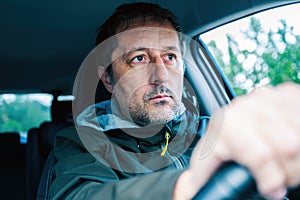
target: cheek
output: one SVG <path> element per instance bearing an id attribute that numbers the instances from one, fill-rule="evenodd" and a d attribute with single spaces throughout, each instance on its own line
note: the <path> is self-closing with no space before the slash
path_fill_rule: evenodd
<path id="1" fill-rule="evenodd" d="M 146 74 L 142 71 L 135 70 L 131 69 L 132 70 L 119 70 L 119 73 L 114 74 L 115 80 L 113 88 L 113 94 L 117 97 L 124 102 L 124 99 L 127 99 L 127 102 L 132 96 L 142 97 L 143 94 L 145 90 L 146 92 L 146 86 L 149 82 L 147 74 Z"/>
<path id="2" fill-rule="evenodd" d="M 130 97 L 129 95 L 129 99 L 131 104 L 133 103 L 140 104 L 144 103 L 144 98 L 145 94 L 147 94 L 152 89 L 151 86 L 147 85 L 142 85 L 138 87 L 135 87 L 134 91 L 132 93 Z"/>
<path id="3" fill-rule="evenodd" d="M 124 104 L 122 105 L 128 107 L 130 103 L 131 104 L 139 104 L 143 103 L 143 98 L 147 91 L 148 91 L 152 88 L 148 88 L 148 86 L 144 84 L 143 86 L 141 82 L 139 85 L 137 81 L 131 80 L 130 81 L 123 79 L 122 79 L 115 83 L 115 84 L 113 92 L 114 96 L 117 98 L 118 102 Z M 138 84 L 134 84 L 135 83 L 136 83 Z"/>
<path id="4" fill-rule="evenodd" d="M 114 84 L 113 92 L 114 98 L 115 96 L 118 101 L 119 102 L 125 105 L 127 105 L 128 100 L 131 94 L 130 86 L 129 88 L 126 82 L 122 83 L 123 82 L 119 81 Z"/>
<path id="5" fill-rule="evenodd" d="M 169 84 L 169 88 L 176 96 L 176 98 L 180 100 L 182 96 L 183 90 L 183 83 L 182 76 L 180 76 L 178 75 L 177 77 L 172 80 L 170 80 Z"/>

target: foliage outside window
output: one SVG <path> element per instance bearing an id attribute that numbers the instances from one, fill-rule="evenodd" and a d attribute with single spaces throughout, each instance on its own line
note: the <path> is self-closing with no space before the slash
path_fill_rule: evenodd
<path id="1" fill-rule="evenodd" d="M 21 137 L 25 137 L 29 129 L 39 126 L 43 121 L 50 121 L 50 107 L 52 99 L 52 96 L 47 94 L 2 94 L 0 97 L 0 132 L 19 132 L 21 135 Z"/>
<path id="2" fill-rule="evenodd" d="M 266 26 L 264 20 L 266 16 L 276 16 L 280 15 L 279 9 L 276 9 L 276 12 L 268 13 L 264 13 L 264 16 L 257 15 L 242 20 L 236 24 L 235 23 L 229 24 L 226 30 L 230 30 L 226 34 L 226 44 L 222 43 L 219 39 L 213 37 L 217 34 L 205 33 L 199 37 L 205 42 L 228 79 L 237 95 L 242 95 L 247 93 L 255 87 L 266 85 L 276 85 L 283 82 L 290 81 L 300 83 L 300 34 L 298 30 L 295 30 L 294 24 L 287 20 L 282 12 L 281 18 L 272 27 Z M 287 6 L 286 12 L 292 12 L 296 9 L 300 9 L 300 5 Z M 224 29 L 218 32 L 224 35 Z M 234 29 L 238 29 L 237 33 L 233 31 Z M 299 13 L 294 11 L 294 14 Z"/>

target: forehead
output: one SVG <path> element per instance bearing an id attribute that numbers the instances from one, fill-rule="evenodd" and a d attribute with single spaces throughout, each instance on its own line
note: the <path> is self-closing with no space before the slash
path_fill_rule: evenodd
<path id="1" fill-rule="evenodd" d="M 180 49 L 178 33 L 176 31 L 169 28 L 161 27 L 138 27 L 140 28 L 136 28 L 125 31 L 117 35 L 116 34 L 117 45 L 117 49 L 122 51 L 124 53 L 129 50 L 143 47 L 141 48 L 146 48 L 163 49 L 171 47 L 175 47 L 179 50 Z"/>

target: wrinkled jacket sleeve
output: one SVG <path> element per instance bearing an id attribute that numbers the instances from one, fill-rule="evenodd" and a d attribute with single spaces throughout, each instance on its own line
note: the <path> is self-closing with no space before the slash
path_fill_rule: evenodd
<path id="1" fill-rule="evenodd" d="M 115 200 L 124 199 L 128 200 L 141 199 L 149 199 L 153 200 L 158 199 L 172 199 L 173 189 L 177 179 L 182 172 L 182 170 L 165 170 L 144 175 L 140 175 L 120 180 L 118 173 L 108 166 L 96 160 L 83 146 L 74 128 L 67 128 L 60 132 L 57 136 L 56 142 L 54 150 L 57 161 L 54 168 L 56 178 L 51 185 L 50 190 L 50 195 L 51 199 L 86 199 L 91 200 L 96 199 Z"/>

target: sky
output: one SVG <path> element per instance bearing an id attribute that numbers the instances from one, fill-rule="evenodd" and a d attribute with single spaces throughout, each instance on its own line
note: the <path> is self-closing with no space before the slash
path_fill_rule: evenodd
<path id="1" fill-rule="evenodd" d="M 285 20 L 288 26 L 294 26 L 294 34 L 300 35 L 300 4 L 294 4 L 282 7 L 277 8 L 259 13 L 253 16 L 259 19 L 266 29 L 271 29 L 277 28 L 280 20 L 283 19 Z M 206 43 L 213 39 L 217 42 L 217 47 L 226 52 L 227 46 L 226 32 L 237 37 L 241 37 L 240 32 L 246 30 L 249 25 L 249 18 L 245 18 L 229 24 L 223 26 L 210 31 L 206 33 L 201 35 L 201 37 L 204 41 Z M 248 46 L 246 47 L 251 48 L 251 44 L 247 44 L 245 40 L 243 46 Z M 243 41 L 238 39 L 237 41 Z"/>

